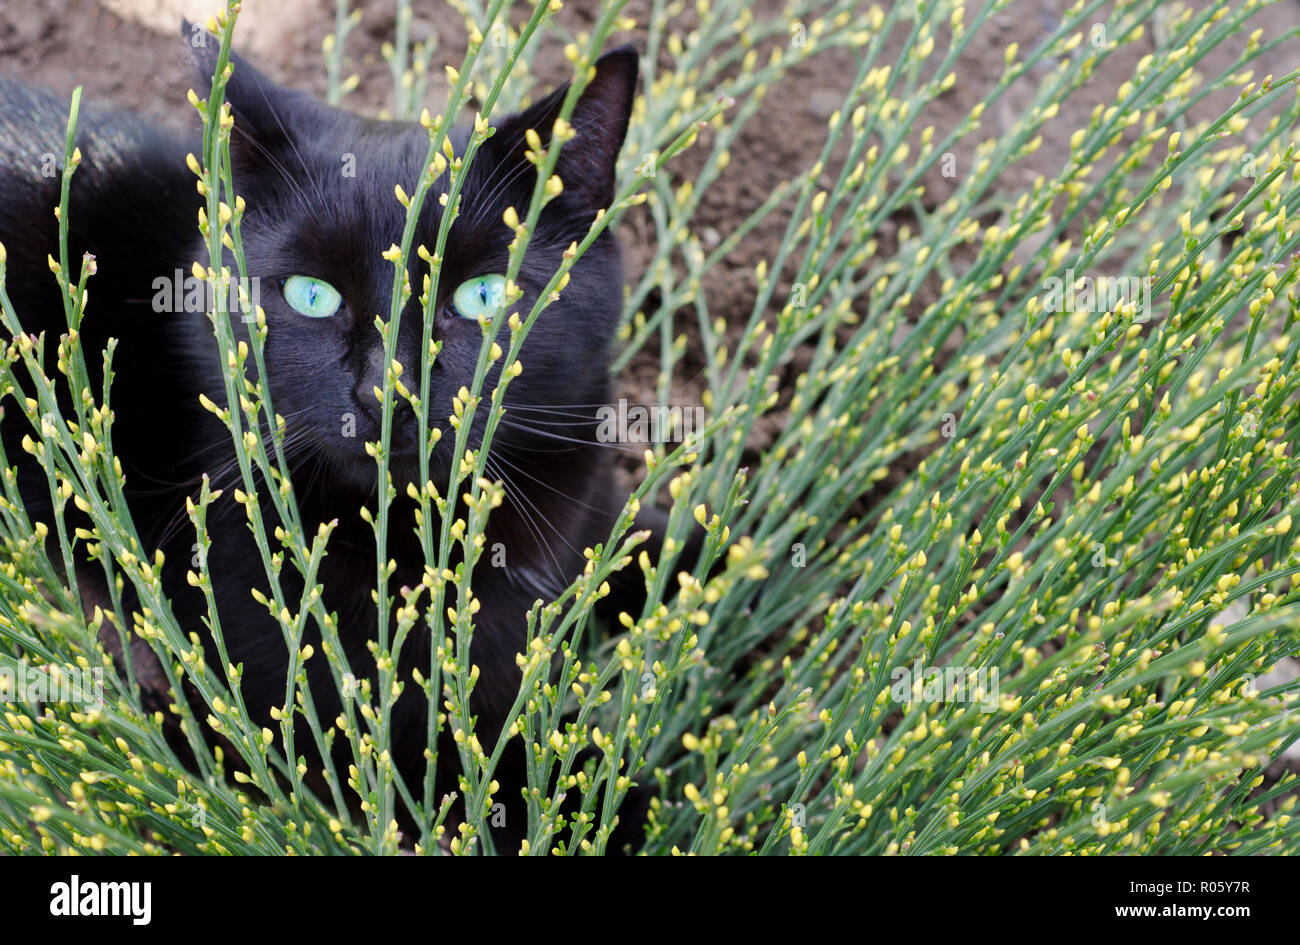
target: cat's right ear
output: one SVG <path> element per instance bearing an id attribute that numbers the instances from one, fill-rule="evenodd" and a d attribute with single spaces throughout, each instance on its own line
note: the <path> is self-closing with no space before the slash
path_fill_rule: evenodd
<path id="1" fill-rule="evenodd" d="M 568 119 L 576 137 L 562 145 L 555 169 L 564 184 L 563 199 L 589 210 L 608 208 L 614 199 L 616 162 L 624 141 L 635 97 L 638 73 L 638 55 L 632 46 L 626 45 L 606 52 L 591 66 L 591 76 Z M 489 148 L 506 167 L 528 168 L 525 156 L 527 130 L 534 129 L 544 146 L 549 146 L 553 127 L 569 88 L 568 83 L 518 114 L 510 115 L 496 125 L 496 133 L 489 141 Z M 524 187 L 530 191 L 532 184 L 524 177 Z"/>
<path id="2" fill-rule="evenodd" d="M 294 147 L 295 125 L 305 115 L 314 115 L 322 106 L 308 94 L 281 86 L 269 79 L 231 49 L 229 60 L 233 70 L 225 91 L 225 99 L 230 105 L 236 123 L 231 140 L 231 160 L 236 169 L 255 169 L 264 164 L 269 168 L 278 166 L 278 155 Z M 183 19 L 181 33 L 191 59 L 194 88 L 200 98 L 208 98 L 220 55 L 220 40 L 201 26 Z"/>

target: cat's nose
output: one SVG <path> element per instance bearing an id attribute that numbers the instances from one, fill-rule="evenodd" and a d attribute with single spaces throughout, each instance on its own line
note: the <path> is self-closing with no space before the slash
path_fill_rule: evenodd
<path id="1" fill-rule="evenodd" d="M 382 390 L 384 378 L 385 358 L 382 344 L 371 345 L 365 356 L 354 393 L 357 403 L 363 407 L 372 418 L 378 421 L 380 414 L 380 404 L 374 392 L 377 387 Z"/>

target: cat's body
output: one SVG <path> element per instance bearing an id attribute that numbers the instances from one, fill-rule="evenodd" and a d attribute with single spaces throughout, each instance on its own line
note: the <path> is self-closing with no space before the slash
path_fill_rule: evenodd
<path id="1" fill-rule="evenodd" d="M 421 127 L 365 120 L 276 86 L 238 59 L 228 92 L 238 129 L 232 148 L 237 192 L 247 201 L 243 243 L 268 321 L 267 368 L 275 409 L 288 420 L 289 456 L 304 529 L 338 520 L 319 576 L 326 609 L 336 614 L 350 669 L 358 678 L 375 674 L 367 643 L 377 635 L 375 535 L 359 511 L 376 506 L 376 466 L 363 444 L 380 438 L 374 387 L 383 383 L 382 341 L 373 320 L 388 315 L 393 268 L 379 254 L 400 239 L 405 212 L 392 194 L 396 182 L 412 193 L 429 145 Z M 193 261 L 205 259 L 196 222 L 201 200 L 184 157 L 200 151 L 200 140 L 163 134 L 123 112 L 85 105 L 76 137 L 84 159 L 72 182 L 70 261 L 89 251 L 97 261 L 81 336 L 92 373 L 109 336 L 119 339 L 114 361 L 113 445 L 124 466 L 132 515 L 147 553 L 160 546 L 168 560 L 163 579 L 182 629 L 202 633 L 208 608 L 200 591 L 186 583 L 196 539 L 182 508 L 205 472 L 225 494 L 208 516 L 212 545 L 206 561 L 231 662 L 243 665 L 242 692 L 255 720 L 274 728 L 269 711 L 283 702 L 288 656 L 279 625 L 249 591 L 268 588 L 262 560 L 242 509 L 229 499 L 240 480 L 225 426 L 199 405 L 199 394 L 226 405 L 210 321 L 202 311 L 157 312 L 158 279 L 188 274 Z M 525 612 L 537 598 L 550 599 L 583 568 L 582 549 L 606 540 L 617 508 L 608 460 L 595 442 L 595 405 L 607 401 L 609 349 L 622 298 L 621 266 L 616 242 L 605 235 L 577 262 L 571 285 L 541 317 L 521 352 L 525 372 L 510 384 L 508 403 L 564 408 L 564 426 L 501 427 L 492 450 L 509 485 L 507 501 L 492 514 L 486 541 L 504 550 L 506 567 L 477 566 L 473 592 L 481 602 L 470 657 L 480 672 L 472 703 L 482 744 L 492 746 L 518 689 Z M 477 322 L 455 316 L 450 297 L 457 285 L 486 273 L 505 273 L 511 232 L 501 221 L 506 206 L 527 207 L 535 176 L 523 157 L 524 131 L 534 127 L 547 141 L 564 89 L 503 122 L 470 168 L 461 215 L 451 229 L 432 334 L 443 346 L 433 368 L 428 422 L 446 435 L 431 457 L 432 479 L 443 489 L 449 469 L 451 397 L 470 380 L 483 336 Z M 57 250 L 58 175 L 41 176 L 53 154 L 61 165 L 66 102 L 0 79 L 0 241 L 8 248 L 7 290 L 27 332 L 45 331 L 49 351 L 65 329 L 63 306 L 45 258 Z M 557 171 L 567 186 L 542 217 L 518 279 L 525 296 L 509 308 L 526 315 L 570 243 L 583 238 L 597 210 L 613 199 L 613 161 L 622 142 L 636 79 L 636 56 L 625 49 L 603 57 L 571 120 L 580 136 L 563 148 Z M 414 413 L 400 404 L 394 414 L 392 473 L 399 496 L 391 511 L 387 554 L 397 565 L 388 592 L 419 583 L 424 564 L 404 483 L 417 478 Z M 408 681 L 393 720 L 395 760 L 418 796 L 424 766 L 426 703 L 409 675 L 431 663 L 429 635 L 416 632 L 403 646 L 399 677 Z M 49 520 L 49 500 L 41 470 L 22 466 L 18 443 L 30 427 L 11 405 L 4 421 L 5 444 L 33 518 Z M 343 301 L 332 318 L 306 318 L 290 307 L 280 285 L 300 273 L 333 284 Z M 420 366 L 420 287 L 426 267 L 411 254 L 412 301 L 403 309 L 396 354 L 413 386 Z M 507 809 L 506 843 L 523 835 L 522 750 L 510 751 L 497 775 Z M 320 718 L 328 724 L 340 713 L 325 659 L 318 655 L 306 665 Z M 434 247 L 445 176 L 426 202 L 416 242 Z M 441 746 L 437 797 L 457 789 L 455 749 L 446 737 Z M 297 571 L 287 563 L 280 574 L 290 601 L 302 591 Z M 265 483 L 259 483 L 269 529 L 276 522 Z M 212 53 L 199 49 L 198 74 L 211 73 Z M 468 139 L 463 131 L 451 139 L 458 155 Z M 248 328 L 235 314 L 237 338 Z M 592 423 L 573 422 L 586 409 Z"/>

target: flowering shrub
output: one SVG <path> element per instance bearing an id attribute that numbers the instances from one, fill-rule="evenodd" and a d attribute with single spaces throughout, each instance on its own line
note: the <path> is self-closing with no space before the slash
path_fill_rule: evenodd
<path id="1" fill-rule="evenodd" d="M 1158 13 L 1164 53 L 1140 56 L 1112 102 L 1073 130 L 1054 125 L 1061 104 L 1152 29 L 1159 2 L 1076 3 L 1033 50 L 1006 48 L 1003 73 L 961 121 L 926 124 L 926 109 L 960 79 L 953 65 L 1005 4 L 795 2 L 785 16 L 763 21 L 738 0 L 698 4 L 699 23 L 684 41 L 662 27 L 679 6 L 655 0 L 646 24 L 643 93 L 624 151 L 620 193 L 577 252 L 628 212 L 642 213 L 654 235 L 653 256 L 629 287 L 618 370 L 640 351 L 659 357 L 661 400 L 670 402 L 692 329 L 708 419 L 681 442 L 654 444 L 619 527 L 568 590 L 530 612 L 512 738 L 527 739 L 533 777 L 584 799 L 568 824 L 548 797 L 530 801 L 528 853 L 601 852 L 631 782 L 655 786 L 644 853 L 1247 853 L 1295 850 L 1294 777 L 1265 774 L 1296 737 L 1296 683 L 1269 672 L 1300 649 L 1297 314 L 1297 75 L 1254 77 L 1251 61 L 1286 38 L 1252 34 L 1258 2 Z M 381 621 L 442 641 L 430 673 L 414 680 L 442 705 L 460 752 L 467 823 L 449 823 L 447 803 L 402 783 L 387 758 L 394 658 L 373 690 L 334 673 L 348 709 L 337 730 L 356 754 L 333 796 L 317 795 L 241 707 L 237 667 L 205 664 L 193 628 L 177 626 L 158 582 L 161 563 L 138 545 L 107 436 L 106 391 L 88 391 L 71 416 L 59 416 L 55 382 L 80 390 L 89 356 L 72 334 L 31 399 L 16 396 L 18 366 L 42 373 L 3 289 L 5 409 L 27 412 L 42 434 L 23 445 L 43 462 L 57 509 L 73 503 L 94 527 L 32 526 L 8 474 L 0 507 L 0 652 L 6 665 L 101 674 L 101 702 L 10 696 L 0 726 L 0 837 L 11 851 L 306 853 L 488 852 L 499 745 L 479 743 L 468 709 L 476 540 L 502 491 L 465 439 L 467 411 L 500 419 L 500 397 L 479 396 L 489 363 L 511 366 L 542 305 L 495 321 L 453 422 L 464 461 L 450 489 L 416 489 L 429 565 L 422 587 L 380 594 Z M 709 249 L 691 221 L 764 92 L 809 57 L 834 47 L 852 49 L 858 70 L 809 162 Z M 532 4 L 523 26 L 505 23 L 506 4 L 462 3 L 470 43 L 443 115 L 482 103 L 469 155 L 444 158 L 448 120 L 424 113 L 431 167 L 456 187 L 494 111 L 517 105 L 535 49 L 559 41 L 578 67 L 591 62 L 623 22 L 623 2 L 606 3 L 587 34 L 566 37 L 553 22 L 559 2 Z M 235 346 L 224 292 L 216 292 L 211 320 L 227 364 L 227 403 L 211 406 L 229 425 L 246 486 L 272 481 L 285 525 L 273 528 L 247 503 L 268 567 L 315 572 L 330 533 L 303 531 L 277 448 L 243 432 L 276 416 L 259 376 L 264 322 L 250 347 Z M 222 96 L 237 3 L 208 25 L 223 46 L 212 88 L 190 95 L 205 124 L 204 153 L 193 162 L 207 198 L 201 278 L 229 244 L 240 264 L 242 203 L 232 191 Z M 163 712 L 146 712 L 130 668 L 115 664 L 99 638 L 105 627 L 129 650 L 130 630 L 154 652 L 173 692 L 186 680 L 211 710 L 205 719 L 173 700 L 196 759 L 188 767 L 163 737 Z M 321 741 L 335 721 L 314 716 L 300 663 L 331 656 L 294 647 L 310 620 L 331 640 L 331 621 L 309 583 L 304 599 L 267 599 L 298 656 L 280 734 Z M 759 288 L 746 324 L 719 324 L 701 284 L 722 259 L 750 262 Z M 410 44 L 407 12 L 390 49 L 398 116 L 419 114 L 431 49 Z M 642 571 L 650 599 L 605 636 L 594 633 L 590 611 L 615 569 Z M 662 493 L 672 502 L 667 549 L 658 561 L 639 551 L 631 516 Z M 1048 135 L 1068 137 L 1068 161 L 1015 193 L 1000 184 Z M 431 177 L 408 195 L 405 238 L 386 254 L 399 274 L 417 251 L 436 273 L 438 249 L 412 245 Z M 101 565 L 114 595 L 111 606 L 87 605 L 68 573 L 79 544 Z M 1033 69 L 1035 97 L 999 135 L 983 131 L 982 117 Z M 331 100 L 345 99 L 348 4 L 340 1 L 336 32 L 326 44 Z M 533 203 L 515 216 L 517 266 L 545 200 L 555 153 L 543 157 Z M 746 256 L 746 235 L 769 218 L 787 221 L 774 256 Z M 1201 74 L 1206 53 L 1237 41 L 1244 52 L 1228 72 Z M 54 267 L 76 327 L 86 284 L 67 285 L 66 245 Z M 694 573 L 678 572 L 678 553 L 695 527 L 708 535 Z M 400 796 L 415 801 L 424 830 L 403 838 L 393 817 Z M 926 173 L 953 179 L 952 195 L 926 209 Z M 239 774 L 201 739 L 211 725 L 241 761 Z M 385 378 L 385 415 L 421 378 Z M 780 423 L 754 462 L 749 446 L 761 421 Z M 210 491 L 188 508 L 201 547 Z M 387 539 L 387 502 L 372 510 L 381 562 Z M 62 193 L 76 170 L 74 99 Z M 147 611 L 122 613 L 122 584 L 134 585 Z M 455 520 L 445 495 L 470 494 L 466 521 Z M 1210 121 L 1193 107 L 1216 95 L 1228 104 Z M 675 170 L 687 148 L 695 161 L 689 181 Z M 354 819 L 342 791 L 365 802 Z"/>

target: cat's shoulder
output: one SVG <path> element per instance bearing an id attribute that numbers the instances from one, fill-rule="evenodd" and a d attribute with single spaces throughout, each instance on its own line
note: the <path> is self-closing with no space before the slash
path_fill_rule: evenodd
<path id="1" fill-rule="evenodd" d="M 72 97 L 35 84 L 0 76 L 0 170 L 48 180 L 55 169 L 62 166 Z M 91 172 L 111 173 L 114 168 L 184 157 L 185 137 L 122 107 L 87 95 L 80 102 L 77 117 L 76 145 L 82 152 L 83 165 Z"/>

